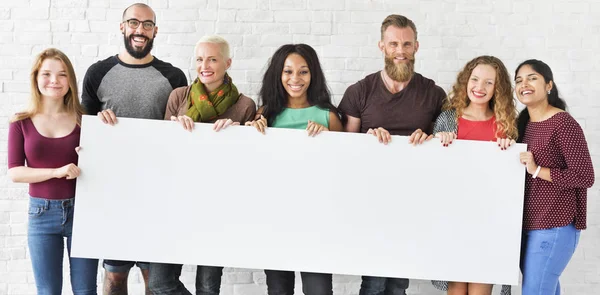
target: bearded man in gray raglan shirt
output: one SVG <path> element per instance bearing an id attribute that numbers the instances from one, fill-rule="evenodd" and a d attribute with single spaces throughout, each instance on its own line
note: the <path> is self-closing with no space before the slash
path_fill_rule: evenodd
<path id="1" fill-rule="evenodd" d="M 104 122 L 110 124 L 116 124 L 117 117 L 152 119 L 163 120 L 169 95 L 173 89 L 187 85 L 187 78 L 181 70 L 156 58 L 150 54 L 157 31 L 156 16 L 153 10 L 147 4 L 137 3 L 130 6 L 124 10 L 120 29 L 124 38 L 124 48 L 119 54 L 93 64 L 87 71 L 83 83 L 82 102 L 87 114 L 96 115 Z M 127 294 L 127 279 L 129 271 L 136 263 L 141 270 L 146 284 L 146 293 L 149 294 L 148 287 L 148 263 L 143 262 L 104 260 L 103 265 L 105 269 L 104 284 L 104 294 Z M 126 247 L 125 241 L 114 240 L 113 243 L 122 243 Z"/>

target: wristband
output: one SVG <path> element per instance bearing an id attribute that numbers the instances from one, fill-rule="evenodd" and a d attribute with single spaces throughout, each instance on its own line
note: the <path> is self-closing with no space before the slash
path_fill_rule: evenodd
<path id="1" fill-rule="evenodd" d="M 538 166 L 536 170 L 532 176 L 532 178 L 533 178 L 535 179 L 538 175 L 541 169 L 541 166 Z"/>

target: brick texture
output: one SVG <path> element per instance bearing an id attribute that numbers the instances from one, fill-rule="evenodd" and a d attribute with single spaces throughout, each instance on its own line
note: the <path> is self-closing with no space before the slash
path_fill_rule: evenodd
<path id="1" fill-rule="evenodd" d="M 383 67 L 383 58 L 376 47 L 381 19 L 391 13 L 404 14 L 415 21 L 419 32 L 420 49 L 417 55 L 416 71 L 431 78 L 448 91 L 458 72 L 467 61 L 478 55 L 489 54 L 502 58 L 511 73 L 523 59 L 534 58 L 544 60 L 554 69 L 556 80 L 573 116 L 579 121 L 585 132 L 595 166 L 600 167 L 600 83 L 600 60 L 596 55 L 600 42 L 600 5 L 597 0 L 576 0 L 567 2 L 559 0 L 508 0 L 496 1 L 474 0 L 418 1 L 355 0 L 140 0 L 155 8 L 159 30 L 153 53 L 158 57 L 179 67 L 193 79 L 194 72 L 191 54 L 197 38 L 204 34 L 221 34 L 232 43 L 233 63 L 230 72 L 242 92 L 255 98 L 267 60 L 277 47 L 287 42 L 304 42 L 314 46 L 320 56 L 335 102 L 339 102 L 346 88 L 360 78 Z M 6 156 L 8 117 L 27 105 L 29 86 L 28 76 L 33 58 L 41 49 L 52 46 L 64 50 L 73 61 L 80 84 L 88 65 L 117 53 L 122 44 L 118 23 L 123 9 L 135 1 L 119 0 L 31 0 L 15 1 L 1 0 L 0 5 L 0 165 L 0 242 L 0 294 L 36 294 L 26 242 L 27 189 L 25 185 L 12 184 L 6 175 Z M 600 293 L 600 187 L 597 183 L 589 192 L 588 211 L 588 228 L 582 235 L 578 249 L 562 277 L 561 287 L 564 294 L 593 295 Z M 237 295 L 266 294 L 264 273 L 260 270 L 226 268 L 223 278 L 222 294 Z M 334 275 L 335 295 L 359 294 L 360 276 Z M 407 294 L 439 294 L 428 281 L 412 280 Z M 143 294 L 143 285 L 139 270 L 134 269 L 130 278 L 130 294 Z M 186 265 L 182 279 L 192 290 L 195 268 Z M 64 293 L 71 295 L 67 276 L 65 276 Z M 301 288 L 299 279 L 295 290 L 300 294 Z M 100 283 L 103 275 L 101 270 L 97 278 Z"/>

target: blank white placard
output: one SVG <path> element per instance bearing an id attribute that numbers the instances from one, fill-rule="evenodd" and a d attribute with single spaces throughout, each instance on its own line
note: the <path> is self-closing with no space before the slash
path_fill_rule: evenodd
<path id="1" fill-rule="evenodd" d="M 517 157 L 527 146 L 518 144 L 502 152 L 495 142 L 457 141 L 445 149 L 436 138 L 418 147 L 409 146 L 406 137 L 394 136 L 391 145 L 380 144 L 372 135 L 325 132 L 313 138 L 307 136 L 305 131 L 269 128 L 264 136 L 251 127 L 235 126 L 215 133 L 210 124 L 196 124 L 194 132 L 185 131 L 177 122 L 120 118 L 115 126 L 104 125 L 96 117 L 84 116 L 82 124 L 81 147 L 79 162 L 82 172 L 77 181 L 76 206 L 73 234 L 73 256 L 80 257 L 222 266 L 258 269 L 277 269 L 345 274 L 510 284 L 517 285 L 525 172 Z"/>

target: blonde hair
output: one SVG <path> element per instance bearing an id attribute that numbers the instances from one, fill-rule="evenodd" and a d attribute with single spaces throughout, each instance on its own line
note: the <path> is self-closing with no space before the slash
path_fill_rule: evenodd
<path id="1" fill-rule="evenodd" d="M 516 124 L 517 111 L 511 81 L 507 70 L 501 60 L 493 56 L 479 56 L 468 62 L 462 71 L 458 73 L 456 81 L 449 94 L 445 104 L 444 109 L 454 109 L 456 112 L 456 119 L 462 116 L 464 109 L 469 105 L 470 101 L 467 94 L 467 87 L 468 81 L 474 68 L 480 64 L 492 66 L 496 72 L 496 82 L 494 88 L 494 94 L 489 102 L 489 107 L 494 113 L 497 126 L 496 137 L 508 137 L 512 139 L 516 139 L 518 135 Z"/>
<path id="2" fill-rule="evenodd" d="M 30 78 L 30 91 L 31 95 L 29 108 L 25 111 L 17 114 L 10 120 L 13 122 L 25 119 L 30 118 L 41 111 L 42 103 L 42 96 L 39 89 L 37 79 L 42 63 L 47 59 L 52 59 L 57 60 L 63 63 L 67 76 L 69 86 L 69 90 L 64 97 L 63 101 L 67 112 L 72 114 L 76 114 L 77 118 L 77 123 L 79 126 L 83 110 L 78 97 L 77 83 L 73 67 L 68 57 L 64 53 L 57 49 L 53 48 L 48 48 L 37 55 L 32 67 Z"/>
<path id="3" fill-rule="evenodd" d="M 219 45 L 221 50 L 220 50 L 222 55 L 224 59 L 228 59 L 231 57 L 230 54 L 230 48 L 229 44 L 223 37 L 216 35 L 208 35 L 201 37 L 197 43 L 196 43 L 193 54 L 195 55 L 197 50 L 201 43 L 210 43 L 217 44 Z"/>

